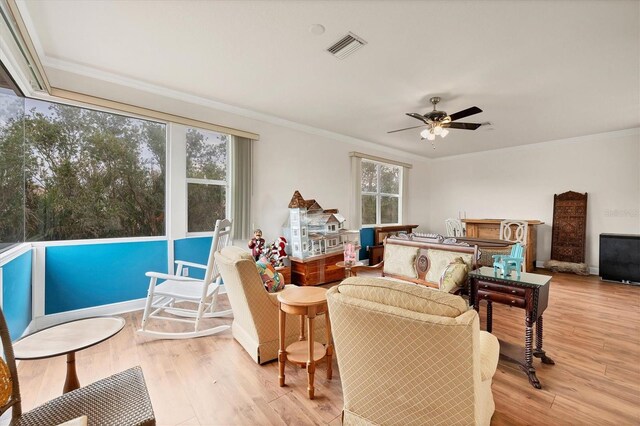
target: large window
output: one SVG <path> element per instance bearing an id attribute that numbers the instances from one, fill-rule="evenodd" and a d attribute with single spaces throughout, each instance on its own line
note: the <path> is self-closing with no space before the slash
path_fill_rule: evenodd
<path id="1" fill-rule="evenodd" d="M 3 175 L 0 193 L 6 195 L 16 193 L 15 197 L 0 196 L 0 211 L 2 215 L 0 230 L 0 242 L 15 241 L 23 223 L 25 241 L 40 241 L 103 238 L 154 236 L 164 235 L 166 129 L 164 124 L 71 106 L 28 99 L 24 99 L 24 106 L 18 114 L 10 108 L 12 104 L 3 101 L 0 124 L 0 171 Z M 18 185 L 24 189 L 24 198 L 19 195 Z M 15 205 L 23 201 L 23 208 Z"/>
<path id="2" fill-rule="evenodd" d="M 187 177 L 187 228 L 188 232 L 208 232 L 213 231 L 216 220 L 230 217 L 227 210 L 229 205 L 228 196 L 229 149 L 230 135 L 191 128 L 187 131 L 186 141 L 187 157 L 187 165 L 186 169 Z"/>
<path id="3" fill-rule="evenodd" d="M 402 200 L 402 167 L 363 159 L 361 165 L 361 222 L 363 226 L 371 225 L 392 224 L 399 224 L 402 216 L 401 212 Z"/>
<path id="4" fill-rule="evenodd" d="M 25 214 L 24 203 L 24 128 L 22 124 L 24 112 L 24 98 L 18 96 L 10 89 L 0 87 L 0 252 L 16 243 L 23 242 L 25 238 L 24 225 Z"/>

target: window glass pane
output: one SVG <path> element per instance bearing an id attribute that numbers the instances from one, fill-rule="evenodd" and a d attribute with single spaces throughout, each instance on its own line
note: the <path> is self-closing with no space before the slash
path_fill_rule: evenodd
<path id="1" fill-rule="evenodd" d="M 0 88 L 0 252 L 16 243 L 24 242 L 24 128 L 23 124 L 24 106 L 24 98 L 18 97 L 9 89 Z"/>
<path id="2" fill-rule="evenodd" d="M 380 192 L 390 194 L 399 194 L 400 188 L 400 168 L 391 166 L 381 165 L 380 168 L 380 182 L 381 188 Z"/>
<path id="3" fill-rule="evenodd" d="M 361 163 L 361 170 L 362 168 L 361 178 L 362 192 L 377 192 L 377 167 L 376 163 L 365 161 L 363 160 Z"/>
<path id="4" fill-rule="evenodd" d="M 198 129 L 191 128 L 187 130 L 186 140 L 187 154 L 187 178 L 195 178 L 226 181 L 227 165 L 227 148 L 230 137 L 229 135 Z"/>
<path id="5" fill-rule="evenodd" d="M 214 230 L 216 220 L 226 218 L 226 190 L 224 186 L 218 185 L 197 184 L 188 183 L 188 232 L 210 232 Z"/>
<path id="6" fill-rule="evenodd" d="M 384 224 L 399 223 L 398 216 L 398 204 L 399 198 L 397 197 L 381 196 L 381 223 Z"/>
<path id="7" fill-rule="evenodd" d="M 25 102 L 25 142 L 27 147 L 24 170 L 26 193 L 26 238 L 33 241 L 146 236 L 164 235 L 165 167 L 166 131 L 164 124 L 81 108 L 28 99 Z"/>
<path id="8" fill-rule="evenodd" d="M 362 195 L 362 224 L 365 225 L 376 224 L 376 196 L 370 195 Z"/>

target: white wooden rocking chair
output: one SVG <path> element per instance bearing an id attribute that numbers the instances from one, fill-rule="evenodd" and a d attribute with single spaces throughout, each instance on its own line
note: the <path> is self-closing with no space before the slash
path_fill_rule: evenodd
<path id="1" fill-rule="evenodd" d="M 214 232 L 207 265 L 177 260 L 177 266 L 176 275 L 172 275 L 155 272 L 147 272 L 146 276 L 151 278 L 141 326 L 138 332 L 143 335 L 166 339 L 185 339 L 212 335 L 229 329 L 230 325 L 222 325 L 201 330 L 201 319 L 206 318 L 211 318 L 231 315 L 233 310 L 217 311 L 217 298 L 220 290 L 221 278 L 214 261 L 214 254 L 219 251 L 228 244 L 231 227 L 231 222 L 226 219 L 216 221 Z M 161 320 L 194 324 L 194 331 L 176 332 L 168 332 L 151 330 L 147 328 L 151 318 Z M 204 280 L 181 276 L 184 266 L 206 270 Z M 158 285 L 157 280 L 165 280 Z M 170 316 L 162 315 L 164 313 L 174 315 Z M 175 318 L 177 316 L 185 318 Z"/>

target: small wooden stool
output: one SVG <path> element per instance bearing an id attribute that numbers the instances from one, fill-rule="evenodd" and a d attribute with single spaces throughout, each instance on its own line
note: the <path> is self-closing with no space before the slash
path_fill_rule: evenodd
<path id="1" fill-rule="evenodd" d="M 285 381 L 284 368 L 287 360 L 293 363 L 307 368 L 308 380 L 308 395 L 310 399 L 314 399 L 314 379 L 316 363 L 326 357 L 327 367 L 327 379 L 332 379 L 332 363 L 333 347 L 331 341 L 331 329 L 326 298 L 326 289 L 317 287 L 297 287 L 284 289 L 278 296 L 279 306 L 279 351 L 278 355 L 279 371 L 279 385 L 284 387 Z M 292 343 L 285 350 L 286 313 L 294 315 L 300 315 L 300 341 Z M 316 316 L 325 313 L 327 345 L 314 341 L 314 320 Z M 304 319 L 306 315 L 308 333 L 307 340 L 304 340 Z"/>

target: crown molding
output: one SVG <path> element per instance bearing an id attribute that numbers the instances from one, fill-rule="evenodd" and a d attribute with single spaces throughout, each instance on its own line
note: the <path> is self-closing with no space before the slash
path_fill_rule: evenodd
<path id="1" fill-rule="evenodd" d="M 73 62 L 45 56 L 40 58 L 45 67 L 68 73 L 111 83 L 123 87 L 183 102 L 229 113 L 255 120 L 272 124 L 306 133 L 368 148 L 402 157 L 430 161 L 431 158 L 421 155 L 357 138 L 296 122 L 279 117 L 187 93 L 163 87 L 150 83 L 127 77 Z"/>
<path id="2" fill-rule="evenodd" d="M 523 151 L 548 146 L 555 145 L 561 143 L 582 143 L 592 141 L 600 141 L 619 138 L 629 136 L 640 136 L 640 127 L 624 129 L 568 138 L 558 139 L 528 144 L 499 148 L 475 152 L 433 158 L 429 159 L 434 162 L 449 161 L 447 160 L 470 158 L 480 155 L 489 153 L 500 154 Z"/>

